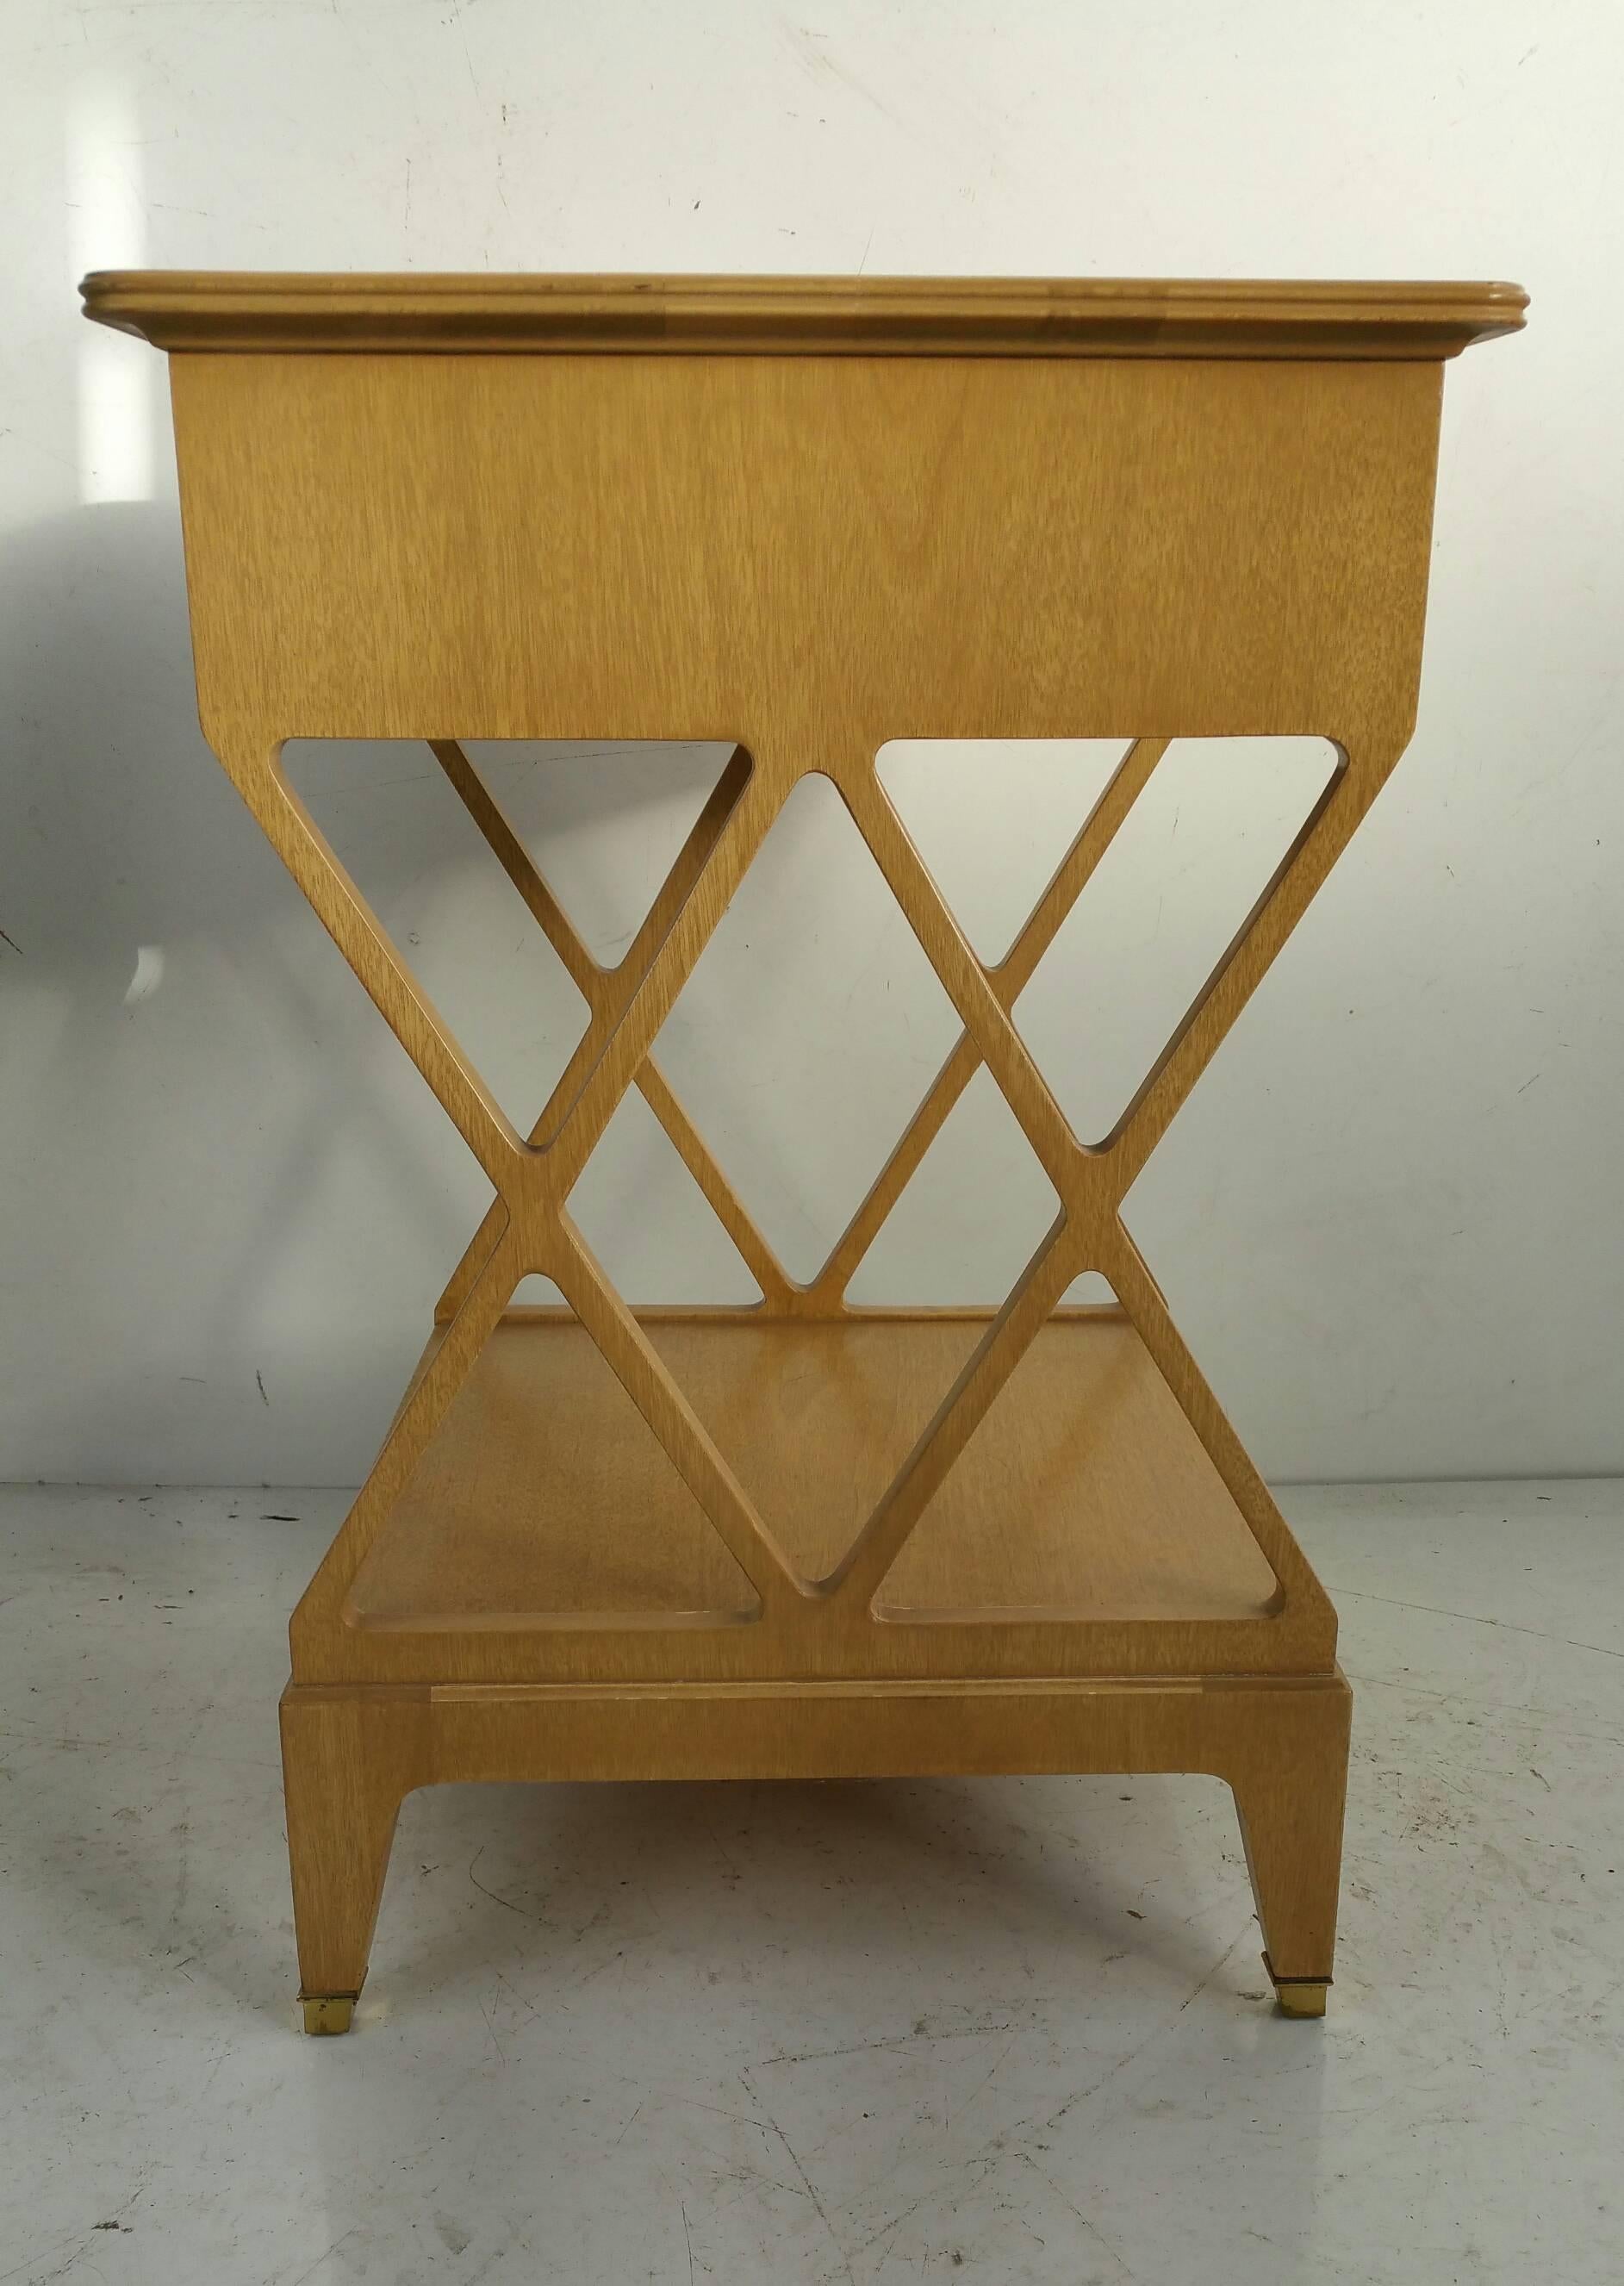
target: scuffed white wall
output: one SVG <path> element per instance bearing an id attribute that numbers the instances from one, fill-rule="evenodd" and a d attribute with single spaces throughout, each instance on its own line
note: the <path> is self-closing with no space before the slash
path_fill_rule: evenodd
<path id="1" fill-rule="evenodd" d="M 1450 368 L 1421 729 L 1399 775 L 1135 1190 L 1129 1216 L 1193 1345 L 1265 1469 L 1282 1478 L 1600 1471 L 1624 1466 L 1618 1139 L 1624 1104 L 1620 700 L 1620 194 L 1612 141 L 1624 19 L 1609 0 L 1201 6 L 871 4 L 395 0 L 148 5 L 11 0 L 0 17 L 0 145 L 9 155 L 0 454 L 0 1476 L 291 1482 L 356 1479 L 386 1424 L 436 1290 L 482 1207 L 480 1178 L 203 750 L 194 721 L 162 360 L 77 319 L 73 281 L 89 265 L 1514 277 L 1535 295 L 1530 332 Z M 875 1167 L 948 1035 L 938 995 L 832 812 L 810 797 L 790 816 L 661 1047 L 729 1168 L 799 1263 Z M 322 813 L 494 1077 L 520 1101 L 568 1048 L 572 995 L 488 879 L 427 754 L 296 757 Z M 1230 762 L 1240 800 L 1217 803 L 1198 769 L 1024 1011 L 1064 1100 L 1082 1106 L 1124 1071 L 1266 853 L 1313 755 Z M 715 765 L 692 752 L 589 766 L 514 753 L 490 758 L 601 950 L 622 939 Z M 1011 927 L 1077 819 L 1098 755 L 893 756 L 932 860 L 991 937 Z M 950 1261 L 987 1291 L 1021 1259 L 1044 1198 L 983 1087 L 875 1262 L 902 1290 L 942 1294 Z M 725 1292 L 737 1271 L 633 1108 L 581 1207 L 615 1269 L 649 1292 Z M 976 1179 L 983 1146 L 1009 1179 Z"/>

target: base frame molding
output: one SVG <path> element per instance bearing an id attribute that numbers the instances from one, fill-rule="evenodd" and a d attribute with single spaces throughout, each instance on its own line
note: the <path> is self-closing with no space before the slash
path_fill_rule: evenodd
<path id="1" fill-rule="evenodd" d="M 323 2035 L 349 2030 L 362 1985 L 400 1801 L 419 1786 L 461 1782 L 880 1778 L 936 1776 L 1208 1773 L 1234 1790 L 1270 1976 L 1284 2014 L 1322 2016 L 1334 1953 L 1352 1693 L 1339 1669 L 1322 1676 L 1145 1680 L 1068 1679 L 721 1683 L 383 1686 L 289 1683 L 280 1707 L 304 2029 Z"/>

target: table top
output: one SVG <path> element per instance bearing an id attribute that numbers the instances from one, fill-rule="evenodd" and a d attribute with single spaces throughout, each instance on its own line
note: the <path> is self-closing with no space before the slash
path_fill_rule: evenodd
<path id="1" fill-rule="evenodd" d="M 1528 296 L 1510 283 L 983 279 L 93 272 L 82 283 L 85 315 L 171 351 L 903 355 L 1436 359 L 1522 327 Z"/>

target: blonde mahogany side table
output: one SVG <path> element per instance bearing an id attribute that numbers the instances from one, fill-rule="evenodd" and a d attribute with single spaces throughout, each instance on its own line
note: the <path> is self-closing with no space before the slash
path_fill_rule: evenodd
<path id="1" fill-rule="evenodd" d="M 1289 2014 L 1320 2014 L 1331 1976 L 1350 1709 L 1331 1607 L 1179 1336 L 1118 1212 L 1123 1196 L 1406 746 L 1416 704 L 1444 359 L 1521 324 L 1525 296 L 1509 286 L 99 274 L 84 281 L 87 313 L 169 351 L 200 712 L 211 747 L 493 1184 L 497 1198 L 440 1303 L 422 1360 L 365 1486 L 294 1615 L 281 1724 L 305 2029 L 344 2031 L 362 1982 L 398 1803 L 413 1787 L 454 1780 L 1199 1771 L 1234 1788 L 1274 1990 Z M 956 1009 L 963 1037 L 824 1269 L 804 1286 L 782 1269 L 650 1056 L 658 1031 L 792 787 L 810 770 L 832 778 Z M 1334 742 L 1336 769 L 1283 863 L 1115 1130 L 1099 1143 L 1074 1134 L 1010 1018 L 1016 997 L 1173 737 L 1309 733 Z M 588 1002 L 587 1029 L 532 1135 L 508 1121 L 282 775 L 288 737 L 426 740 Z M 623 961 L 595 963 L 463 751 L 472 740 L 726 740 L 733 756 Z M 991 967 L 974 954 L 878 780 L 876 752 L 889 738 L 1131 740 L 1011 953 Z M 847 1284 L 960 1092 L 984 1064 L 1062 1202 L 1055 1222 L 997 1312 L 855 1309 Z M 614 1289 L 567 1210 L 572 1186 L 630 1086 L 658 1117 L 762 1290 L 756 1307 L 638 1312 Z M 609 1389 L 600 1352 L 654 1433 L 647 1456 L 606 1430 L 592 1469 L 562 1477 Z M 876 1487 L 855 1537 L 818 1494 L 820 1471 Z M 1104 1273 L 1117 1307 L 1060 1305 L 1084 1271 Z M 568 1310 L 511 1306 L 529 1273 L 552 1278 Z"/>

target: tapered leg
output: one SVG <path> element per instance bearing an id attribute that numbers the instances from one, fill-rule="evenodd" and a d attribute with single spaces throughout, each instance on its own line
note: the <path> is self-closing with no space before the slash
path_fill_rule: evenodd
<path id="1" fill-rule="evenodd" d="M 1246 1856 L 1265 1947 L 1264 1958 L 1283 2013 L 1294 2016 L 1323 2016 L 1332 1971 L 1339 1890 L 1352 1696 L 1344 1683 L 1337 1691 L 1279 1694 L 1280 1719 L 1272 1721 L 1244 1771 L 1231 1773 Z"/>
<path id="2" fill-rule="evenodd" d="M 420 1708 L 392 1694 L 360 1691 L 346 1696 L 290 1684 L 280 1707 L 286 1809 L 304 2027 L 308 2033 L 347 2032 L 364 1976 L 400 1801 L 420 1778 Z"/>

